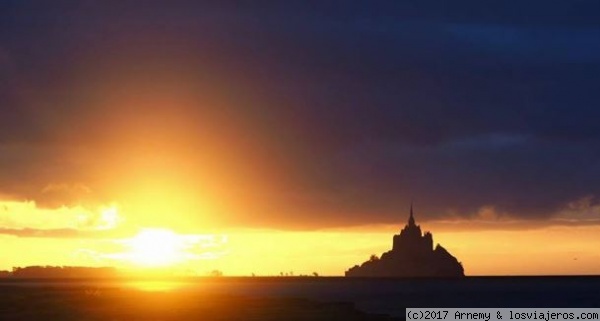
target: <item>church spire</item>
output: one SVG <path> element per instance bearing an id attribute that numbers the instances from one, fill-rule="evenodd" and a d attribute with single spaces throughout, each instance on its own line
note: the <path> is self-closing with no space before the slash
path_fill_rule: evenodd
<path id="1" fill-rule="evenodd" d="M 411 201 L 410 209 L 409 226 L 413 226 L 415 225 L 415 221 L 413 213 L 413 202 Z"/>

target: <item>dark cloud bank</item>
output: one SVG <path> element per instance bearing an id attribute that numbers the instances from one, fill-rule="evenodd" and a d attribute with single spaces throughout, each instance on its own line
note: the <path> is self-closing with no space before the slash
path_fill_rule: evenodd
<path id="1" fill-rule="evenodd" d="M 432 218 L 453 212 L 465 216 L 474 215 L 481 206 L 492 206 L 500 212 L 527 218 L 547 217 L 572 201 L 600 192 L 600 125 L 600 90 L 600 5 L 593 1 L 439 1 L 394 1 L 365 4 L 356 2 L 285 2 L 257 7 L 223 2 L 214 5 L 177 1 L 161 5 L 153 1 L 143 2 L 43 2 L 2 1 L 0 21 L 0 139 L 2 146 L 0 177 L 3 191 L 31 198 L 45 186 L 64 180 L 94 186 L 85 176 L 85 166 L 58 157 L 56 150 L 98 144 L 110 129 L 111 122 L 121 111 L 93 107 L 98 98 L 114 94 L 111 83 L 124 79 L 155 79 L 150 88 L 161 90 L 161 85 L 201 94 L 201 99 L 234 101 L 226 110 L 210 111 L 202 104 L 184 111 L 199 125 L 191 131 L 199 136 L 209 127 L 224 136 L 241 134 L 240 143 L 253 153 L 242 171 L 254 171 L 266 162 L 283 171 L 285 187 L 265 188 L 264 192 L 294 211 L 299 225 L 325 225 L 396 222 L 413 198 L 419 211 Z M 263 223 L 285 221 L 288 211 L 274 211 Z M 162 113 L 155 106 L 135 113 Z M 230 123 L 238 125 L 235 131 L 226 126 Z M 240 213 L 239 221 L 251 220 Z"/>

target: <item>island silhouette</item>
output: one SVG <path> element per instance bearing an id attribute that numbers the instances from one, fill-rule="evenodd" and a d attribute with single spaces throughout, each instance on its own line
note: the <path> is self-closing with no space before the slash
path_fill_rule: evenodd
<path id="1" fill-rule="evenodd" d="M 407 225 L 401 230 L 400 234 L 394 235 L 393 240 L 393 246 L 391 250 L 382 254 L 380 258 L 374 255 L 367 261 L 360 265 L 356 265 L 345 272 L 345 277 L 464 277 L 464 270 L 462 264 L 444 248 L 438 244 L 433 249 L 433 238 L 431 232 L 422 233 L 420 225 L 416 225 L 413 212 L 413 206 L 411 202 L 410 210 L 410 214 Z"/>

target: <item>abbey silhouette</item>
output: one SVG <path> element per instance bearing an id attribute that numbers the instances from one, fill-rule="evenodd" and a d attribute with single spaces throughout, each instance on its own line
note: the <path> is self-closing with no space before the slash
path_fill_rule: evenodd
<path id="1" fill-rule="evenodd" d="M 433 249 L 433 238 L 430 232 L 422 233 L 420 226 L 415 223 L 412 203 L 408 223 L 401 231 L 399 235 L 394 235 L 393 240 L 393 246 L 392 250 L 382 254 L 380 259 L 374 256 L 360 266 L 356 265 L 348 270 L 345 275 L 349 277 L 460 277 L 464 276 L 464 271 L 461 263 L 445 249 L 439 244 Z"/>

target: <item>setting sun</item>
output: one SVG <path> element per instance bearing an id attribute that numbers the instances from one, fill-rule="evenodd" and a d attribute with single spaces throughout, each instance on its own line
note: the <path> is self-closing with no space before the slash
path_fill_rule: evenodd
<path id="1" fill-rule="evenodd" d="M 167 229 L 144 229 L 135 236 L 126 242 L 129 248 L 128 258 L 135 264 L 146 266 L 165 266 L 174 264 L 185 259 L 184 249 L 185 247 L 184 240 L 172 231 Z"/>

